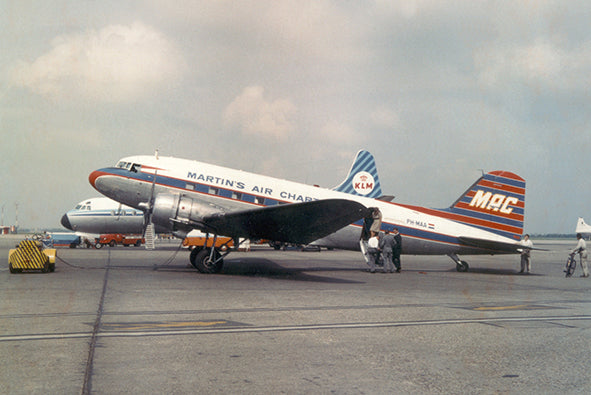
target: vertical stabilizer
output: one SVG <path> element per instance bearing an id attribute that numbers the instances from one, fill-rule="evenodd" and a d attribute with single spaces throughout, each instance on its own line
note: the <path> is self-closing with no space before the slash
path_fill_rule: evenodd
<path id="1" fill-rule="evenodd" d="M 494 171 L 483 175 L 449 208 L 444 211 L 452 213 L 454 220 L 511 238 L 518 241 L 523 233 L 523 228 L 525 201 L 525 180 L 514 173 L 503 171 Z"/>
<path id="2" fill-rule="evenodd" d="M 579 217 L 577 221 L 576 230 L 575 228 L 575 233 L 579 233 L 587 235 L 591 234 L 591 225 L 586 224 L 583 218 Z"/>
<path id="3" fill-rule="evenodd" d="M 367 151 L 361 149 L 357 154 L 349 172 L 344 181 L 336 187 L 333 190 L 358 196 L 363 196 L 372 198 L 376 198 L 380 197 L 382 193 L 375 162 L 373 155 Z"/>

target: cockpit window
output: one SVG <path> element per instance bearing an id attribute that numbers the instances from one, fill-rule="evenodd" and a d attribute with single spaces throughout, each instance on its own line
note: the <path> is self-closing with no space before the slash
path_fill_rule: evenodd
<path id="1" fill-rule="evenodd" d="M 141 165 L 132 163 L 131 162 L 119 161 L 116 166 L 118 168 L 120 168 L 128 170 L 134 172 L 138 172 L 141 167 Z"/>

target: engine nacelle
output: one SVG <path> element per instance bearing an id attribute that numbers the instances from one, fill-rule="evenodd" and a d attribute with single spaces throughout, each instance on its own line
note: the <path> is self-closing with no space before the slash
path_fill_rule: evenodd
<path id="1" fill-rule="evenodd" d="M 193 224 L 193 227 L 202 221 L 204 217 L 220 213 L 220 209 L 210 205 L 198 202 L 193 199 L 181 194 L 164 193 L 156 195 L 153 206 L 152 215 L 152 222 L 157 225 L 164 227 L 175 232 L 183 224 Z"/>

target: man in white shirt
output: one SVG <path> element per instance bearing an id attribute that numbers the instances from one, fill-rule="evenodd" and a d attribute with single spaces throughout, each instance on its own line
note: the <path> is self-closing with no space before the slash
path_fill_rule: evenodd
<path id="1" fill-rule="evenodd" d="M 370 239 L 368 241 L 368 264 L 370 267 L 370 272 L 375 274 L 376 268 L 376 264 L 375 266 L 376 259 L 379 253 L 378 246 L 379 248 L 379 240 L 376 232 L 372 231 Z"/>
<path id="2" fill-rule="evenodd" d="M 589 274 L 587 262 L 587 256 L 586 243 L 580 232 L 577 235 L 578 243 L 576 247 L 572 252 L 572 254 L 578 253 L 579 255 L 581 265 L 583 272 L 582 277 L 589 277 Z"/>
<path id="3" fill-rule="evenodd" d="M 520 243 L 524 247 L 521 251 L 521 267 L 520 274 L 525 272 L 529 274 L 531 270 L 531 265 L 530 252 L 533 247 L 533 243 L 529 238 L 529 234 L 525 234 L 523 238 Z"/>

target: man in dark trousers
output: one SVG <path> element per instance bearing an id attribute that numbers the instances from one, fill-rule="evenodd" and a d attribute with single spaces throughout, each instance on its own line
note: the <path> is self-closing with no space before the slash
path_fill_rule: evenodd
<path id="1" fill-rule="evenodd" d="M 379 248 L 382 253 L 383 261 L 383 271 L 386 273 L 394 273 L 393 256 L 393 251 L 395 247 L 396 243 L 394 236 L 386 230 L 384 235 L 379 241 Z"/>
<path id="2" fill-rule="evenodd" d="M 396 242 L 396 244 L 394 248 L 393 249 L 393 262 L 397 273 L 400 273 L 401 269 L 401 263 L 400 258 L 402 247 L 402 241 L 401 236 L 399 233 L 398 228 L 394 228 L 393 231 L 394 238 Z"/>

